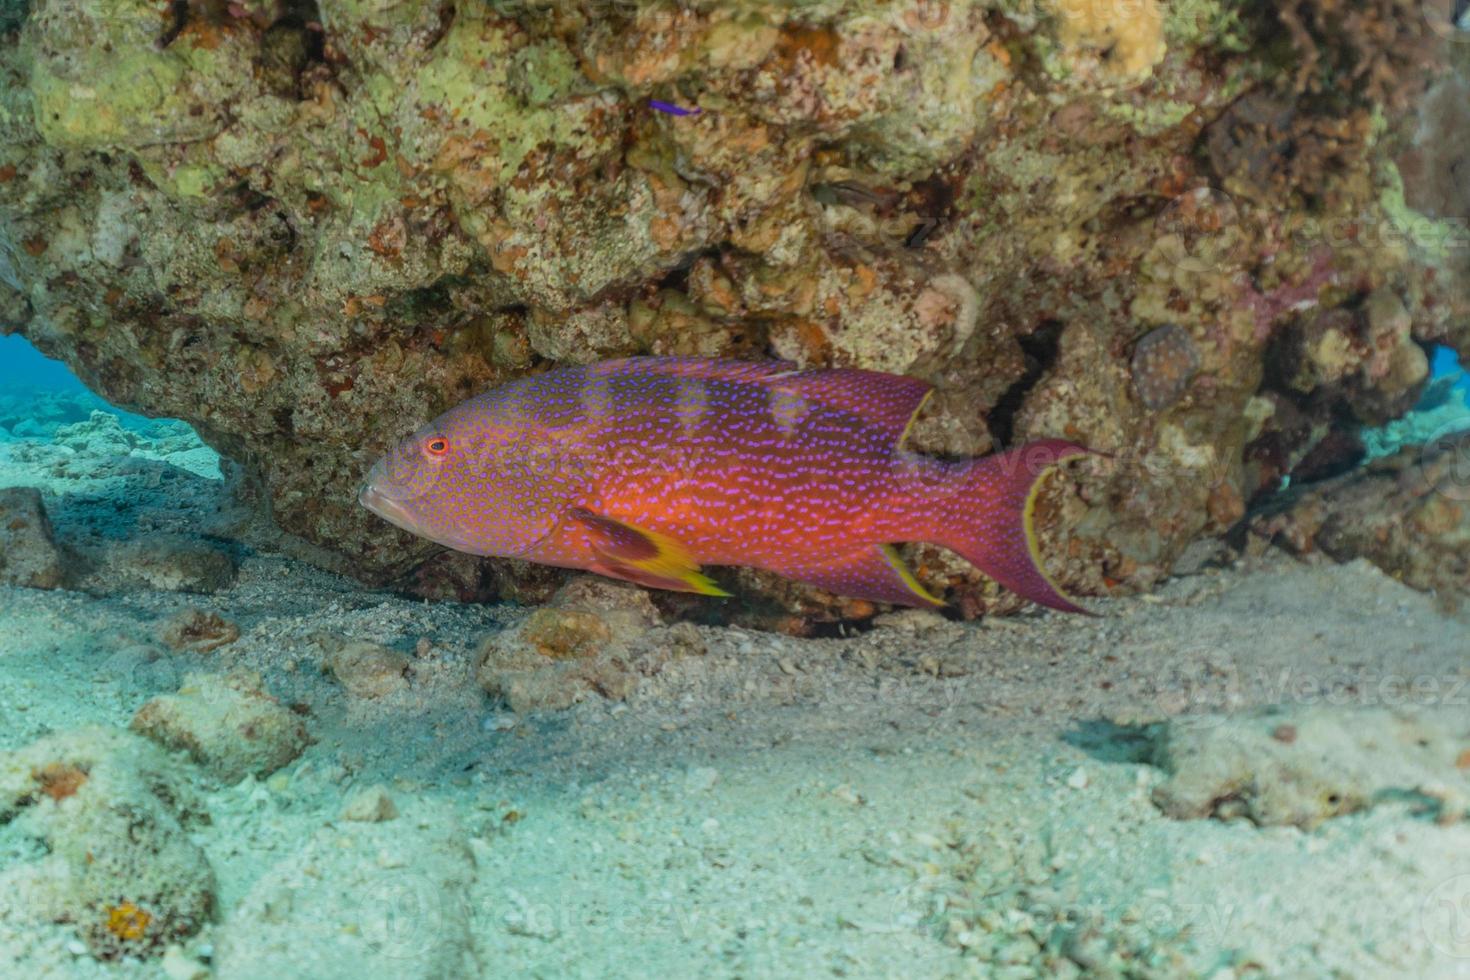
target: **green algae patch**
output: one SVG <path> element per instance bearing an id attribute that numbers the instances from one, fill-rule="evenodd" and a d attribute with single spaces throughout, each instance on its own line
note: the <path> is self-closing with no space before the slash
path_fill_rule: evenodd
<path id="1" fill-rule="evenodd" d="M 1172 128 L 1183 122 L 1196 108 L 1193 104 L 1180 101 L 1161 101 L 1142 105 L 1120 102 L 1105 102 L 1103 110 L 1106 115 L 1130 126 L 1142 135 L 1152 136 Z"/>
<path id="2" fill-rule="evenodd" d="M 1390 245 L 1397 239 L 1416 252 L 1434 262 L 1447 264 L 1470 248 L 1470 228 L 1464 219 L 1434 219 L 1415 210 L 1406 203 L 1402 177 L 1396 165 L 1386 161 L 1382 173 L 1384 185 L 1380 201 L 1392 230 L 1391 235 L 1381 244 Z"/>
<path id="3" fill-rule="evenodd" d="M 114 64 L 94 64 L 92 72 L 81 73 L 92 80 L 86 83 L 59 76 L 45 61 L 34 64 L 30 84 L 34 99 L 36 127 L 48 144 L 59 147 L 86 149 L 135 144 L 149 134 L 169 127 L 169 97 L 184 77 L 185 69 L 177 60 L 150 55 L 118 59 Z"/>

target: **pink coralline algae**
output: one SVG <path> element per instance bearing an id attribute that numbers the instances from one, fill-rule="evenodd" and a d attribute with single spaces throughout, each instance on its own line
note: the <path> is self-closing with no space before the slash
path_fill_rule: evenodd
<path id="1" fill-rule="evenodd" d="M 1151 332 L 1137 342 L 1131 362 L 1132 379 L 1139 397 L 1149 409 L 1158 410 L 1165 408 L 1177 401 L 1187 389 L 1200 365 L 1198 350 L 1188 332 L 1176 325 L 1167 325 Z"/>
<path id="2" fill-rule="evenodd" d="M 1252 313 L 1255 324 L 1254 339 L 1263 342 L 1288 313 L 1301 312 L 1318 305 L 1320 289 L 1337 281 L 1332 251 L 1321 247 L 1313 253 L 1311 266 L 1305 278 L 1301 282 L 1284 284 L 1276 289 L 1265 293 L 1246 282 L 1245 300 Z"/>

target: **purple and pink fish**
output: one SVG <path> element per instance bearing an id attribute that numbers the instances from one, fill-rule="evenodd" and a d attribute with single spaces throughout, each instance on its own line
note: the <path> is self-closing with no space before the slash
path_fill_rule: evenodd
<path id="1" fill-rule="evenodd" d="M 517 380 L 462 403 L 404 440 L 373 467 L 360 494 L 360 503 L 398 527 L 460 551 L 590 571 L 654 588 L 726 595 L 702 570 L 704 566 L 749 565 L 850 597 L 904 605 L 942 605 L 908 570 L 893 545 L 921 540 L 950 548 L 1016 594 L 1053 609 L 1084 613 L 1051 580 L 1041 565 L 1032 515 L 1040 481 L 1055 464 L 1090 452 L 1074 442 L 1048 438 L 1005 453 L 951 463 L 904 450 L 904 436 L 931 387 L 914 378 L 856 369 L 799 369 L 788 363 L 695 358 L 637 357 L 555 370 Z"/>

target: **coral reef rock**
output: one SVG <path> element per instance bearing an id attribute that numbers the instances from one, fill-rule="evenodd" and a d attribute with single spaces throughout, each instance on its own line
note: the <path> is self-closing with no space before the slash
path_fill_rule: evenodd
<path id="1" fill-rule="evenodd" d="M 219 780 L 231 784 L 251 775 L 263 777 L 296 759 L 311 740 L 301 718 L 262 690 L 259 675 L 241 670 L 225 674 L 189 673 L 176 694 L 162 695 L 144 704 L 132 719 L 131 729 L 171 749 L 182 749 Z"/>
<path id="2" fill-rule="evenodd" d="M 343 686 L 352 697 L 364 699 L 375 699 L 390 696 L 403 690 L 409 685 L 406 676 L 412 660 L 405 654 L 372 642 L 322 635 L 316 639 L 324 654 L 323 665 Z"/>
<path id="3" fill-rule="evenodd" d="M 394 819 L 398 816 L 398 809 L 387 789 L 381 785 L 375 785 L 354 794 L 347 802 L 341 813 L 341 819 L 360 822 L 381 822 Z"/>
<path id="4" fill-rule="evenodd" d="M 518 623 L 487 638 L 479 649 L 479 682 L 490 695 L 503 698 L 514 711 L 556 710 L 595 694 L 614 700 L 624 700 L 637 684 L 638 673 L 632 661 L 660 645 L 655 636 L 669 632 L 658 628 L 662 622 L 647 593 L 636 587 L 591 576 L 578 576 L 569 581 L 546 605 L 530 613 Z"/>
<path id="5" fill-rule="evenodd" d="M 39 491 L 29 488 L 0 488 L 0 585 L 52 589 L 60 587 L 65 580 L 67 568 L 63 554 L 53 539 L 51 526 Z"/>
<path id="6" fill-rule="evenodd" d="M 198 609 L 188 609 L 173 617 L 164 624 L 160 632 L 160 639 L 173 650 L 207 653 L 232 643 L 240 637 L 239 627 L 215 613 Z"/>
<path id="7" fill-rule="evenodd" d="M 137 735 L 98 727 L 52 735 L 24 748 L 0 755 L 0 841 L 9 857 L 0 878 L 0 905 L 5 915 L 30 914 L 72 924 L 95 956 L 103 959 L 161 954 L 167 944 L 191 936 L 209 921 L 215 904 L 215 876 L 202 850 L 190 839 L 189 830 L 209 819 L 190 780 L 189 767 Z"/>
<path id="8" fill-rule="evenodd" d="M 1376 459 L 1368 466 L 1307 489 L 1252 520 L 1250 531 L 1254 538 L 1274 542 L 1299 555 L 1323 554 L 1342 562 L 1364 557 L 1389 575 L 1417 589 L 1434 592 L 1446 606 L 1457 606 L 1470 595 L 1470 437 L 1463 418 L 1425 444 L 1408 446 L 1393 455 Z"/>
<path id="9" fill-rule="evenodd" d="M 635 353 L 782 356 L 810 366 L 855 365 L 913 374 L 937 389 L 912 435 L 915 449 L 972 455 L 1040 436 L 1068 436 L 1113 454 L 1111 469 L 1059 477 L 1044 503 L 1045 551 L 1061 584 L 1081 594 L 1150 587 L 1194 539 L 1219 534 L 1314 452 L 1319 471 L 1353 445 L 1334 434 L 1406 411 L 1423 376 L 1419 342 L 1470 348 L 1470 255 L 1463 174 L 1465 45 L 1411 0 L 1167 3 L 1081 4 L 1036 0 L 846 0 L 789 6 L 759 3 L 446 5 L 276 2 L 158 5 L 140 0 L 32 0 L 0 16 L 0 329 L 20 331 L 118 404 L 190 421 L 209 444 L 243 467 L 250 495 L 296 553 L 367 579 L 474 595 L 544 596 L 545 573 L 502 561 L 475 572 L 358 508 L 354 494 L 368 464 L 403 433 L 469 395 L 547 364 Z M 935 548 L 917 547 L 918 577 L 968 615 L 1018 608 L 1018 602 Z M 776 622 L 875 612 L 807 598 L 756 574 L 719 616 Z M 1133 365 L 1140 342 L 1167 327 L 1165 349 Z"/>
<path id="10" fill-rule="evenodd" d="M 1425 692 L 1414 688 L 1410 678 L 1390 676 L 1357 693 L 1362 709 L 1345 711 L 1341 706 L 1294 706 L 1262 714 L 1228 716 L 1203 714 L 1177 717 L 1165 724 L 1154 745 L 1153 761 L 1168 773 L 1168 779 L 1154 788 L 1153 799 L 1165 814 L 1178 819 L 1245 818 L 1258 825 L 1293 825 L 1309 829 L 1329 818 L 1362 810 L 1389 799 L 1419 799 L 1441 823 L 1462 819 L 1470 796 L 1470 781 L 1464 773 L 1470 724 L 1460 710 L 1419 706 Z"/>
<path id="11" fill-rule="evenodd" d="M 213 594 L 233 584 L 237 571 L 234 559 L 227 553 L 205 541 L 183 535 L 151 533 L 119 541 L 109 541 L 96 548 L 88 549 L 88 555 L 95 563 L 95 572 L 82 582 L 84 588 L 106 592 L 148 589 L 199 594 Z"/>

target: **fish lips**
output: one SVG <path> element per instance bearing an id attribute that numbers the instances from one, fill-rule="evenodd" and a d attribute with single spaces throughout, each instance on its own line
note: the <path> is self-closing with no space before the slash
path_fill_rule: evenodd
<path id="1" fill-rule="evenodd" d="M 375 467 L 358 493 L 358 502 L 367 509 L 392 524 L 408 532 L 460 552 L 483 557 L 516 557 L 531 550 L 545 537 L 545 532 L 524 546 L 516 548 L 496 548 L 465 533 L 458 533 L 442 527 L 429 531 L 401 498 L 403 494 L 382 490 L 381 483 L 387 469 L 380 463 Z"/>
<path id="2" fill-rule="evenodd" d="M 416 533 L 418 522 L 411 510 L 404 501 L 414 495 L 391 479 L 388 459 L 382 459 L 372 467 L 358 493 L 358 503 L 380 517 L 405 530 Z"/>
<path id="3" fill-rule="evenodd" d="M 363 485 L 358 494 L 358 501 L 362 506 L 386 520 L 407 530 L 412 530 L 410 514 L 397 502 L 391 499 L 370 483 Z"/>

